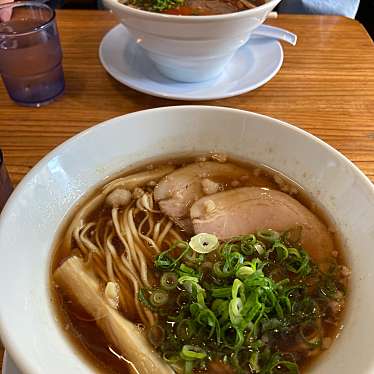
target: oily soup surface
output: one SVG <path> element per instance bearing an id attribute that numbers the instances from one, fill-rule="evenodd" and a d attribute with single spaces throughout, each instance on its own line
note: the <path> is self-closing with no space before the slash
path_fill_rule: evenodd
<path id="1" fill-rule="evenodd" d="M 281 373 L 304 371 L 309 364 L 332 344 L 341 323 L 349 274 L 338 240 L 329 220 L 301 188 L 285 177 L 263 166 L 241 162 L 218 155 L 204 155 L 185 158 L 170 158 L 160 162 L 149 162 L 138 168 L 124 171 L 110 182 L 90 193 L 75 208 L 66 224 L 62 227 L 52 259 L 51 272 L 51 289 L 54 307 L 62 328 L 81 356 L 100 372 L 111 373 L 128 373 L 131 359 L 125 355 L 98 321 L 109 316 L 92 314 L 79 300 L 79 291 L 76 296 L 55 274 L 74 256 L 84 261 L 88 274 L 96 280 L 98 296 L 117 313 L 134 323 L 146 338 L 153 350 L 181 372 L 234 373 L 244 372 Z M 181 183 L 182 188 L 188 190 L 194 187 L 199 198 L 212 198 L 218 194 L 241 190 L 245 192 L 260 188 L 265 194 L 269 191 L 279 191 L 300 203 L 316 216 L 331 240 L 332 247 L 321 260 L 312 259 L 300 244 L 300 229 L 297 225 L 282 235 L 266 230 L 274 227 L 262 227 L 261 232 L 244 232 L 243 236 L 219 240 L 219 247 L 208 254 L 195 253 L 187 244 L 194 234 L 188 212 L 193 202 L 188 196 L 173 218 L 164 211 L 173 213 L 177 202 L 167 203 L 160 180 L 169 183 Z M 192 170 L 191 174 L 173 177 L 187 168 Z M 134 174 L 140 175 L 134 181 L 125 178 Z M 85 209 L 90 201 L 96 201 L 90 209 Z M 147 173 L 153 173 L 151 179 L 143 178 Z M 209 212 L 210 203 L 204 205 Z"/>
<path id="2" fill-rule="evenodd" d="M 147 0 L 120 0 L 121 3 L 129 6 L 148 11 L 177 15 L 199 16 L 225 14 L 251 9 L 264 4 L 267 1 L 259 0 L 161 0 L 157 1 Z"/>

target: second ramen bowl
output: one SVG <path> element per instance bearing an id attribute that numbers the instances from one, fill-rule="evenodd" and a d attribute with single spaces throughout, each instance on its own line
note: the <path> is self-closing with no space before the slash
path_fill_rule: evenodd
<path id="1" fill-rule="evenodd" d="M 271 0 L 260 6 L 239 12 L 219 15 L 199 16 L 183 16 L 154 13 L 138 9 L 122 4 L 116 0 L 104 0 L 105 6 L 111 10 L 122 24 L 126 27 L 134 42 L 140 46 L 162 74 L 171 79 L 184 82 L 201 82 L 215 78 L 220 75 L 237 50 L 248 41 L 254 29 L 264 22 L 267 16 L 281 0 Z"/>

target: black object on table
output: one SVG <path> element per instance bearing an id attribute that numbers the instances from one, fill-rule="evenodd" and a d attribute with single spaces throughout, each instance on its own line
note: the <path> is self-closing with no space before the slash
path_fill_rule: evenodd
<path id="1" fill-rule="evenodd" d="M 6 168 L 5 164 L 2 150 L 0 148 L 0 211 L 1 211 L 13 190 L 13 187 Z"/>

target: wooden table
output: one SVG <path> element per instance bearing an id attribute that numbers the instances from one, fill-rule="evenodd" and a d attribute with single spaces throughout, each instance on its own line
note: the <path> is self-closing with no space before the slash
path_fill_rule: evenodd
<path id="1" fill-rule="evenodd" d="M 374 45 L 364 28 L 357 22 L 343 17 L 321 16 L 291 16 L 281 15 L 278 19 L 270 20 L 270 24 L 286 28 L 299 36 L 297 47 L 283 45 L 285 53 L 284 63 L 278 75 L 264 86 L 254 91 L 234 98 L 204 102 L 199 104 L 233 107 L 266 114 L 294 124 L 316 135 L 346 155 L 374 181 Z M 16 106 L 8 97 L 3 87 L 0 88 L 0 144 L 5 154 L 6 163 L 14 183 L 18 183 L 25 174 L 50 150 L 68 138 L 89 127 L 112 117 L 127 113 L 155 107 L 186 104 L 186 102 L 159 99 L 137 92 L 113 80 L 103 69 L 98 58 L 98 48 L 102 37 L 117 23 L 112 15 L 104 11 L 60 10 L 57 15 L 64 53 L 64 66 L 67 86 L 64 96 L 50 105 L 37 109 Z M 3 351 L 0 346 L 0 358 Z"/>

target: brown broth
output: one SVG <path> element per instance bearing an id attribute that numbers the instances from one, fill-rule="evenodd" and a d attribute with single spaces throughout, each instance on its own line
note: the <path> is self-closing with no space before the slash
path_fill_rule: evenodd
<path id="1" fill-rule="evenodd" d="M 254 8 L 262 5 L 267 2 L 264 0 L 185 0 L 182 5 L 180 5 L 174 8 L 163 10 L 162 13 L 175 15 L 196 16 L 214 15 L 234 13 Z M 120 2 L 143 10 L 154 11 L 152 2 L 145 0 L 121 0 Z"/>
<path id="2" fill-rule="evenodd" d="M 202 157 L 210 158 L 210 155 L 196 155 L 192 157 L 173 157 L 165 158 L 176 160 L 172 162 L 153 161 L 144 163 L 141 167 L 130 168 L 123 172 L 119 173 L 84 196 L 72 210 L 65 222 L 61 227 L 57 237 L 56 244 L 52 256 L 50 274 L 50 286 L 52 302 L 57 319 L 66 337 L 85 361 L 90 364 L 95 372 L 112 374 L 123 373 L 130 373 L 129 367 L 124 358 L 111 345 L 89 315 L 71 301 L 54 282 L 52 274 L 67 257 L 62 238 L 75 214 L 86 201 L 93 196 L 106 184 L 111 180 L 145 170 L 150 164 L 154 166 L 165 164 L 172 164 L 178 167 L 182 167 Z M 339 253 L 338 264 L 344 265 L 345 261 L 342 244 L 339 240 L 339 236 L 334 229 L 334 225 L 322 208 L 315 203 L 301 187 L 283 175 L 263 165 L 258 165 L 252 162 L 250 163 L 230 158 L 226 160 L 251 171 L 253 176 L 248 181 L 242 182 L 239 187 L 250 186 L 257 186 L 280 190 L 288 190 L 291 194 L 295 198 L 315 214 L 330 230 L 335 246 L 335 250 Z M 341 327 L 341 320 L 344 313 L 341 313 L 339 323 L 335 325 L 326 325 L 327 336 L 334 338 Z M 109 214 L 109 210 L 104 208 L 95 212 L 90 218 L 95 219 Z M 236 188 L 231 185 L 232 179 L 215 180 L 224 185 L 226 189 Z M 301 368 L 302 372 L 314 362 L 314 357 L 306 359 Z M 125 316 L 135 323 L 140 323 L 136 316 Z M 320 352 L 317 357 L 321 356 Z"/>

